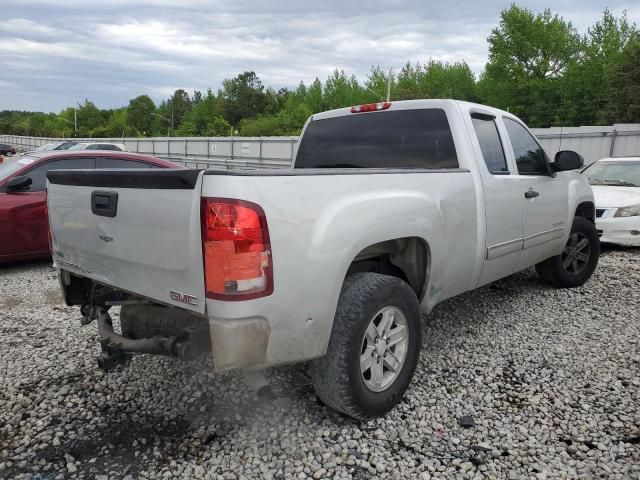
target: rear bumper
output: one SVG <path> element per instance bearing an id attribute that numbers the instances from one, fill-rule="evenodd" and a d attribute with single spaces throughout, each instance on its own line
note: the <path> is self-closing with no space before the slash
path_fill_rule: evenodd
<path id="1" fill-rule="evenodd" d="M 258 317 L 233 320 L 223 320 L 209 319 L 211 344 L 215 370 L 225 370 L 237 368 L 262 368 L 267 366 L 267 353 L 271 331 L 270 325 L 266 319 Z"/>
<path id="2" fill-rule="evenodd" d="M 182 357 L 189 357 L 182 352 L 190 349 L 191 343 L 206 344 L 211 348 L 215 370 L 226 370 L 239 368 L 258 369 L 269 366 L 268 349 L 271 337 L 271 326 L 267 318 L 260 316 L 250 316 L 234 318 L 204 317 L 182 308 L 162 308 L 162 322 L 174 324 L 187 324 L 183 317 L 191 315 L 206 320 L 204 328 L 198 327 L 189 340 L 180 334 L 175 337 L 158 338 L 127 338 L 113 332 L 109 315 L 104 308 L 90 316 L 99 320 L 101 342 L 107 344 L 112 351 L 119 350 L 126 354 L 137 353 L 172 355 Z M 146 314 L 139 313 L 134 315 L 135 321 L 151 323 L 157 318 L 153 311 L 155 303 L 154 299 L 146 299 L 116 289 L 112 290 L 108 288 L 104 293 L 96 293 L 94 297 L 91 296 L 93 281 L 87 277 L 82 277 L 61 269 L 58 260 L 58 275 L 61 289 L 67 305 L 90 305 L 93 297 L 96 305 L 117 305 L 129 302 L 148 301 L 147 305 L 142 304 L 137 308 L 144 309 Z"/>
<path id="3" fill-rule="evenodd" d="M 600 237 L 600 241 L 604 243 L 609 243 L 630 246 L 640 246 L 640 216 L 633 217 L 618 217 L 596 218 L 596 228 Z"/>

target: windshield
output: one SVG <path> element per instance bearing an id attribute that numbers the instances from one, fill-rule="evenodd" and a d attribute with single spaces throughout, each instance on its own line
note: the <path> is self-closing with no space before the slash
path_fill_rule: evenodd
<path id="1" fill-rule="evenodd" d="M 49 143 L 40 146 L 35 149 L 34 151 L 49 151 L 54 149 L 58 144 L 56 143 Z"/>
<path id="2" fill-rule="evenodd" d="M 65 142 L 61 142 L 58 146 L 53 149 L 56 150 L 67 150 L 71 148 L 72 146 L 76 145 L 76 142 L 71 141 L 67 141 Z"/>
<path id="3" fill-rule="evenodd" d="M 70 150 L 83 150 L 87 148 L 87 144 L 78 143 L 80 144 L 75 144 L 71 146 L 67 149 Z"/>
<path id="4" fill-rule="evenodd" d="M 598 161 L 583 171 L 587 177 L 591 185 L 604 185 L 630 187 L 640 187 L 640 161 Z"/>
<path id="5" fill-rule="evenodd" d="M 0 183 L 3 183 L 5 179 L 6 179 L 17 171 L 24 167 L 24 166 L 32 163 L 36 160 L 33 157 L 23 156 L 16 160 L 11 160 L 0 163 Z"/>

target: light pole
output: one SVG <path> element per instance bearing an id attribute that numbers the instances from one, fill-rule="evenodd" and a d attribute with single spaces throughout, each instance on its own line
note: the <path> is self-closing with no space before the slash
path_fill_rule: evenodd
<path id="1" fill-rule="evenodd" d="M 78 124 L 73 122 L 70 120 L 68 120 L 65 118 L 60 117 L 59 120 L 61 120 L 64 122 L 71 123 L 69 124 L 73 125 L 73 128 L 77 133 L 78 129 Z"/>
<path id="2" fill-rule="evenodd" d="M 167 121 L 170 126 L 170 130 L 168 130 L 168 132 L 167 136 L 171 136 L 169 132 L 171 132 L 172 134 L 173 128 L 173 114 L 171 118 L 171 119 L 162 115 L 155 113 L 151 113 L 151 115 L 156 116 L 163 119 Z"/>

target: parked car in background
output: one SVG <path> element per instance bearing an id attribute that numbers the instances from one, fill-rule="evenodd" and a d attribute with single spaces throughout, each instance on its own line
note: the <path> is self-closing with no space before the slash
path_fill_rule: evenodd
<path id="1" fill-rule="evenodd" d="M 78 143 L 74 141 L 59 141 L 61 142 L 48 143 L 40 146 L 31 151 L 46 151 L 67 150 Z"/>
<path id="2" fill-rule="evenodd" d="M 31 152 L 0 165 L 0 263 L 51 257 L 48 236 L 48 223 L 46 211 L 46 174 L 49 170 L 62 169 L 93 169 L 97 168 L 142 169 L 162 168 L 169 169 L 185 168 L 171 162 L 153 157 L 129 153 L 107 152 L 88 152 L 55 151 L 51 152 Z"/>
<path id="3" fill-rule="evenodd" d="M 69 150 L 98 150 L 121 151 L 128 151 L 124 144 L 113 143 L 97 142 L 80 142 L 70 147 Z"/>
<path id="4" fill-rule="evenodd" d="M 14 146 L 7 144 L 0 144 L 0 155 L 5 156 L 10 156 L 16 154 L 16 149 Z"/>
<path id="5" fill-rule="evenodd" d="M 632 246 L 640 246 L 640 157 L 615 157 L 602 159 L 592 164 L 583 170 L 591 185 L 595 196 L 596 214 L 596 226 L 601 242 Z"/>

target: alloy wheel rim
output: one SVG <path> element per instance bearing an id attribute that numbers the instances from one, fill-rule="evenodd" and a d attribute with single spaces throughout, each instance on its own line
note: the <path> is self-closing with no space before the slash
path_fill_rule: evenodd
<path id="1" fill-rule="evenodd" d="M 394 306 L 387 306 L 378 311 L 371 319 L 363 336 L 360 353 L 360 370 L 362 379 L 366 387 L 373 392 L 380 392 L 385 390 L 393 384 L 402 369 L 408 350 L 409 332 L 407 319 L 401 310 Z"/>
<path id="2" fill-rule="evenodd" d="M 561 257 L 562 266 L 565 271 L 573 275 L 580 274 L 587 267 L 591 254 L 591 248 L 588 238 L 583 234 L 579 232 L 575 232 L 570 235 Z"/>

